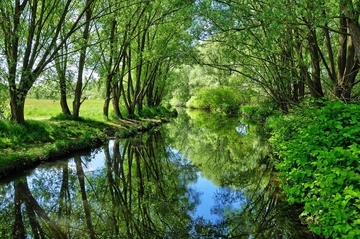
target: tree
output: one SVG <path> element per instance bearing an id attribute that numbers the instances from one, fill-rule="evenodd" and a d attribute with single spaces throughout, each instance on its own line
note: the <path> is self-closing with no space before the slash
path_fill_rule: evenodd
<path id="1" fill-rule="evenodd" d="M 81 7 L 75 11 L 72 8 L 75 1 L 71 0 L 62 1 L 48 0 L 37 0 L 31 1 L 27 0 L 21 1 L 19 0 L 0 2 L 0 14 L 3 20 L 0 23 L 0 35 L 5 36 L 0 39 L 2 50 L 1 58 L 5 60 L 5 68 L 6 72 L 5 76 L 9 90 L 11 113 L 11 119 L 16 122 L 20 123 L 24 123 L 24 106 L 27 93 L 46 68 L 55 58 L 57 54 L 66 41 L 77 29 L 81 23 L 80 21 L 93 2 L 92 0 L 89 4 L 80 4 Z M 60 33 L 64 31 L 64 37 L 60 39 Z M 70 26 L 64 23 L 69 21 L 72 22 Z M 73 15 L 74 11 L 79 14 Z"/>
<path id="2" fill-rule="evenodd" d="M 87 53 L 88 47 L 90 40 L 91 27 L 93 15 L 93 7 L 95 0 L 86 0 L 85 3 L 86 8 L 85 13 L 84 25 L 81 29 L 81 39 L 76 41 L 79 46 L 79 58 L 77 68 L 77 78 L 73 103 L 73 115 L 76 119 L 79 117 L 80 107 L 85 98 L 82 98 L 84 76 L 85 71 L 86 61 L 89 57 L 87 57 Z"/>
<path id="3" fill-rule="evenodd" d="M 110 100 L 112 100 L 115 116 L 122 117 L 119 106 L 122 102 L 130 118 L 134 115 L 136 110 L 141 112 L 142 106 L 146 104 L 150 107 L 159 105 L 165 95 L 167 86 L 166 81 L 175 61 L 181 59 L 184 54 L 185 45 L 189 43 L 183 39 L 188 38 L 186 30 L 190 22 L 190 11 L 192 6 L 190 0 L 188 5 L 181 4 L 178 0 L 170 1 L 133 1 L 118 2 L 108 9 L 112 12 L 102 21 L 109 23 L 98 29 L 98 36 L 107 35 L 108 37 L 104 44 L 101 44 L 102 51 L 101 58 L 101 74 L 106 86 L 104 108 L 104 114 L 107 118 Z"/>
<path id="4" fill-rule="evenodd" d="M 347 100 L 352 97 L 352 88 L 357 84 L 356 77 L 358 73 L 357 44 L 356 23 L 357 9 L 351 1 L 342 1 L 339 5 L 332 2 L 314 1 L 303 1 L 297 5 L 288 0 L 280 1 L 269 0 L 260 2 L 252 1 L 247 2 L 239 1 L 198 1 L 199 13 L 199 20 L 195 23 L 202 29 L 199 34 L 204 44 L 216 42 L 220 44 L 213 55 L 227 56 L 220 61 L 216 58 L 207 56 L 199 60 L 200 64 L 208 65 L 223 70 L 236 72 L 251 80 L 255 84 L 261 86 L 265 92 L 275 100 L 283 111 L 287 112 L 292 105 L 297 104 L 308 95 L 317 99 L 327 96 L 333 96 Z"/>

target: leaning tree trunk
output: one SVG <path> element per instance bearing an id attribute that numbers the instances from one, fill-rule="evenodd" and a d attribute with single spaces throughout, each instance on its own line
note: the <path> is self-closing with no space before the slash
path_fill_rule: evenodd
<path id="1" fill-rule="evenodd" d="M 82 91 L 83 91 L 82 87 L 83 75 L 85 66 L 86 56 L 87 45 L 89 40 L 90 34 L 90 25 L 92 14 L 92 10 L 89 6 L 86 11 L 85 16 L 85 22 L 86 20 L 85 26 L 82 37 L 83 43 L 82 48 L 80 52 L 78 75 L 77 82 L 75 90 L 75 95 L 73 103 L 73 116 L 78 119 L 79 115 L 80 107 L 82 103 L 81 96 L 82 98 Z M 85 2 L 89 3 L 93 0 L 88 0 Z"/>

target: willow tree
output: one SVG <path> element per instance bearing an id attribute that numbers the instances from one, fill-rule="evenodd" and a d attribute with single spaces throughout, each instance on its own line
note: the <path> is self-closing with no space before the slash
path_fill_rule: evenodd
<path id="1" fill-rule="evenodd" d="M 187 44 L 185 31 L 190 25 L 191 20 L 189 11 L 192 7 L 192 0 L 185 4 L 178 0 L 171 0 L 167 1 L 118 1 L 110 6 L 108 9 L 109 14 L 103 20 L 102 25 L 98 27 L 98 35 L 102 37 L 106 36 L 106 40 L 101 44 L 101 75 L 105 82 L 105 100 L 103 109 L 103 113 L 107 118 L 108 114 L 110 99 L 112 102 L 114 112 L 117 117 L 122 117 L 120 110 L 120 104 L 124 105 L 128 115 L 133 116 L 136 110 L 141 111 L 142 107 L 146 102 L 149 106 L 159 105 L 165 92 L 165 81 L 174 59 L 180 58 L 185 44 Z"/>
<path id="2" fill-rule="evenodd" d="M 199 4 L 200 20 L 198 23 L 202 29 L 200 35 L 202 42 L 202 48 L 208 48 L 209 50 L 205 52 L 199 62 L 202 64 L 239 74 L 245 78 L 250 79 L 252 83 L 260 87 L 276 101 L 284 112 L 288 110 L 289 104 L 296 103 L 304 94 L 302 88 L 304 81 L 299 77 L 295 67 L 297 63 L 296 54 L 296 48 L 298 39 L 293 34 L 295 28 L 290 25 L 282 25 L 280 21 L 287 22 L 291 22 L 296 20 L 283 9 L 289 6 L 278 4 L 274 8 L 271 1 L 257 2 L 247 2 L 233 1 L 229 2 L 217 1 L 203 1 Z M 271 14 L 276 8 L 277 14 Z M 215 45 L 217 49 L 210 48 Z"/>
<path id="3" fill-rule="evenodd" d="M 105 79 L 105 99 L 103 109 L 103 115 L 108 118 L 109 106 L 111 99 L 115 115 L 120 118 L 123 117 L 120 110 L 120 101 L 122 93 L 123 83 L 124 76 L 128 70 L 127 67 L 127 57 L 126 52 L 130 46 L 131 41 L 133 41 L 137 35 L 138 26 L 149 2 L 144 5 L 142 1 L 116 1 L 115 3 L 109 2 L 102 7 L 108 11 L 106 17 L 102 18 L 97 28 L 98 37 L 105 40 L 100 43 L 100 51 L 101 67 L 100 71 L 101 77 Z"/>
<path id="4" fill-rule="evenodd" d="M 4 62 L 4 67 L 6 72 L 4 76 L 7 80 L 9 91 L 11 111 L 11 119 L 16 122 L 21 123 L 25 122 L 24 113 L 24 106 L 27 93 L 46 68 L 54 59 L 57 53 L 65 43 L 65 42 L 77 29 L 84 14 L 91 4 L 83 4 L 79 10 L 77 15 L 73 15 L 74 0 L 59 1 L 51 0 L 35 0 L 31 1 L 27 0 L 22 1 L 18 0 L 8 0 L 0 2 L 0 14 L 2 19 L 0 22 L 0 27 L 1 35 L 5 36 L 0 39 L 1 54 L 0 56 Z M 59 37 L 61 31 L 65 31 L 65 36 L 62 40 Z M 70 27 L 64 22 L 72 22 Z"/>
<path id="5" fill-rule="evenodd" d="M 77 67 L 77 77 L 74 94 L 73 107 L 73 116 L 77 118 L 80 112 L 80 107 L 85 98 L 81 97 L 84 89 L 83 83 L 85 76 L 85 72 L 87 64 L 88 65 L 86 60 L 89 58 L 87 55 L 90 42 L 91 41 L 90 36 L 92 31 L 91 26 L 93 22 L 93 13 L 94 9 L 93 8 L 95 0 L 85 0 L 84 3 L 87 7 L 85 11 L 85 16 L 83 22 L 83 26 L 78 30 L 81 31 L 81 36 L 78 40 L 79 49 Z"/>
<path id="6" fill-rule="evenodd" d="M 285 113 L 292 104 L 297 104 L 306 94 L 316 98 L 322 98 L 326 95 L 334 96 L 346 99 L 351 98 L 351 91 L 356 83 L 356 76 L 358 72 L 356 20 L 355 28 L 353 25 L 356 18 L 356 5 L 349 1 L 338 3 L 313 0 L 303 1 L 297 4 L 287 0 L 279 1 L 268 0 L 260 2 L 256 1 L 198 1 L 200 19 L 197 23 L 202 27 L 203 40 L 222 43 L 218 51 L 227 57 L 222 62 L 216 61 L 206 61 L 202 63 L 241 74 L 263 88 L 279 105 Z"/>
<path id="7" fill-rule="evenodd" d="M 123 89 L 124 101 L 129 115 L 133 115 L 136 108 L 141 112 L 145 98 L 149 106 L 155 106 L 160 104 L 165 88 L 167 76 L 173 63 L 183 57 L 189 44 L 186 30 L 190 27 L 192 0 L 185 5 L 183 1 L 173 0 L 165 1 L 154 1 L 148 8 L 140 22 L 135 40 L 131 42 L 127 52 L 127 61 L 128 71 L 126 76 L 127 82 Z"/>

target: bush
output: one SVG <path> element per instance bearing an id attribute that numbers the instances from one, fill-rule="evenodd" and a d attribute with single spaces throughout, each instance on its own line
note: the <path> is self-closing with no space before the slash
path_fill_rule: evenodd
<path id="1" fill-rule="evenodd" d="M 194 96 L 187 102 L 187 107 L 194 108 L 206 109 L 214 112 L 218 112 L 227 114 L 231 114 L 236 113 L 241 103 L 241 99 L 238 93 L 228 87 L 217 87 L 215 88 L 203 88 Z"/>
<path id="2" fill-rule="evenodd" d="M 152 107 L 144 107 L 140 113 L 139 114 L 140 117 L 149 118 L 168 117 L 175 117 L 177 116 L 177 112 L 176 109 L 170 107 L 172 106 L 168 105 L 163 105 L 165 106 L 160 105 L 162 106 Z"/>
<path id="3" fill-rule="evenodd" d="M 244 117 L 251 118 L 251 119 L 263 121 L 273 114 L 278 115 L 280 112 L 278 107 L 276 103 L 270 100 L 264 100 L 260 102 L 255 106 L 247 105 L 245 105 L 240 107 L 240 114 L 244 116 Z"/>
<path id="4" fill-rule="evenodd" d="M 281 172 L 280 176 L 282 180 L 284 190 L 290 202 L 304 204 L 304 211 L 302 215 L 309 225 L 311 230 L 318 234 L 322 234 L 327 237 L 338 238 L 360 238 L 360 232 L 360 159 L 360 120 L 360 105 L 346 105 L 341 102 L 330 102 L 319 108 L 308 108 L 300 110 L 292 115 L 280 118 L 272 123 L 273 135 L 270 141 L 279 158 L 276 164 L 277 169 Z"/>

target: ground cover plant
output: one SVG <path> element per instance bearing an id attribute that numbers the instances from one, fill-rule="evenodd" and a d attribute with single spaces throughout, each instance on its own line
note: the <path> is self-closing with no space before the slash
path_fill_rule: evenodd
<path id="1" fill-rule="evenodd" d="M 310 225 L 310 229 L 316 233 L 333 238 L 360 238 L 360 232 L 360 136 L 360 105 L 346 104 L 339 102 L 326 102 L 322 107 L 310 108 L 306 107 L 291 114 L 274 121 L 270 124 L 273 130 L 271 141 L 273 147 L 278 157 L 276 164 L 279 171 L 283 187 L 289 201 L 293 203 L 299 203 L 304 205 L 303 220 Z"/>

